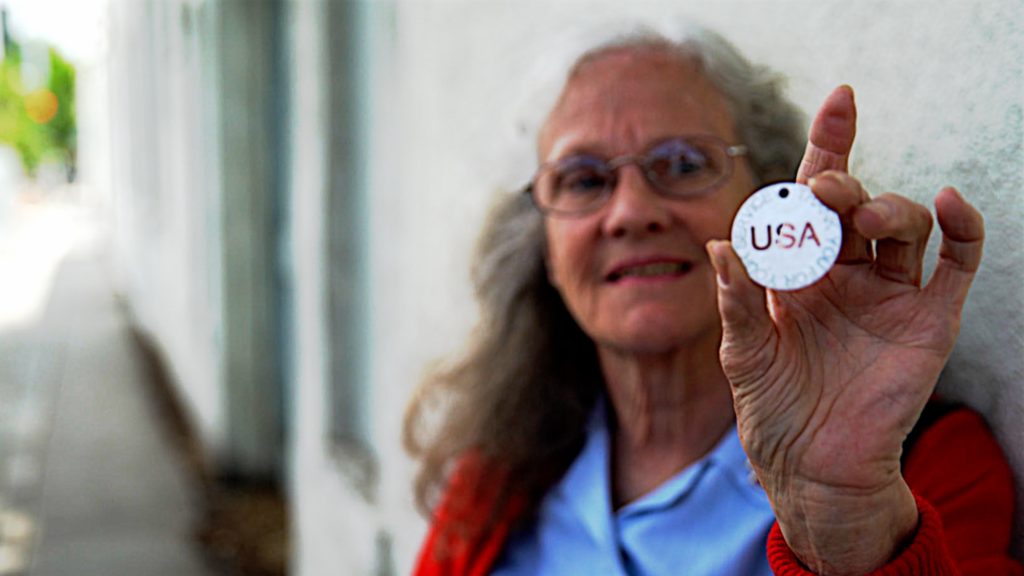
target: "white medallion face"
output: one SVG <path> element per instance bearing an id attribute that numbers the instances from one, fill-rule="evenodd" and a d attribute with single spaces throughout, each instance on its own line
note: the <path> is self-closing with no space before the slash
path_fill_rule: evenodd
<path id="1" fill-rule="evenodd" d="M 775 290 L 797 290 L 811 285 L 824 276 L 835 262 L 841 245 L 842 231 L 838 215 L 818 200 L 808 186 L 794 183 L 776 183 L 762 188 L 751 195 L 740 208 L 733 222 L 731 236 L 732 246 L 742 261 L 751 279 L 760 285 Z"/>

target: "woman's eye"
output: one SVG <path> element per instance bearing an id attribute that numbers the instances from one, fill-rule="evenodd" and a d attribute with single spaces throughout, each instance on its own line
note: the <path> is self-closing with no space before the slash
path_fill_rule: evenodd
<path id="1" fill-rule="evenodd" d="M 699 173 L 707 167 L 707 160 L 700 153 L 689 153 L 677 154 L 656 159 L 651 162 L 650 169 L 661 178 L 685 178 Z"/>
<path id="2" fill-rule="evenodd" d="M 560 176 L 557 188 L 560 193 L 571 194 L 585 194 L 603 191 L 606 186 L 608 179 L 606 175 L 591 169 L 577 169 L 565 172 Z"/>

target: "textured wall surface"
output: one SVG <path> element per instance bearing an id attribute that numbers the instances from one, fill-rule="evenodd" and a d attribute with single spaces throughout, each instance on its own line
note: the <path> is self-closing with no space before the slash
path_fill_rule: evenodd
<path id="1" fill-rule="evenodd" d="M 487 201 L 496 190 L 529 177 L 530 152 L 515 130 L 523 101 L 522 85 L 558 39 L 591 24 L 625 19 L 662 24 L 693 21 L 722 32 L 755 62 L 767 64 L 789 76 L 791 96 L 810 116 L 832 87 L 845 82 L 855 87 L 859 108 L 859 133 L 851 169 L 873 193 L 896 191 L 928 204 L 942 185 L 954 184 L 985 213 L 989 233 L 985 261 L 967 305 L 960 341 L 940 388 L 985 413 L 1018 473 L 1018 486 L 1024 486 L 1024 362 L 1022 296 L 1024 189 L 1022 40 L 1024 20 L 1019 0 L 990 2 L 949 0 L 920 2 L 778 2 L 756 1 L 633 3 L 561 2 L 505 3 L 430 2 L 401 5 L 398 22 L 399 74 L 408 122 L 402 124 L 412 152 L 406 164 L 414 180 L 400 186 L 402 226 L 394 239 L 412 249 L 402 269 L 416 271 L 407 286 L 382 288 L 395 293 L 381 301 L 409 303 L 398 331 L 434 335 L 393 349 L 411 365 L 391 374 L 399 380 L 384 384 L 400 389 L 415 380 L 417 364 L 457 346 L 475 316 L 466 279 L 468 252 Z M 400 540 L 399 553 L 407 559 L 412 536 Z M 939 242 L 933 237 L 927 258 L 931 270 Z M 1024 537 L 1017 535 L 1016 552 L 1024 554 Z"/>

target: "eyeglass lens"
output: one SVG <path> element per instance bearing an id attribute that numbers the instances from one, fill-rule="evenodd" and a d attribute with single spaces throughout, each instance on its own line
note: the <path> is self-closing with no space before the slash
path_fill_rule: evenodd
<path id="1" fill-rule="evenodd" d="M 582 154 L 568 157 L 543 169 L 537 181 L 537 199 L 545 208 L 558 212 L 569 213 L 590 210 L 601 204 L 615 187 L 617 168 L 627 164 L 637 164 L 651 185 L 665 194 L 680 197 L 697 195 L 712 188 L 727 172 L 728 153 L 724 144 L 714 139 L 688 138 L 675 138 L 660 143 L 639 157 L 624 157 L 606 161 L 595 156 Z"/>

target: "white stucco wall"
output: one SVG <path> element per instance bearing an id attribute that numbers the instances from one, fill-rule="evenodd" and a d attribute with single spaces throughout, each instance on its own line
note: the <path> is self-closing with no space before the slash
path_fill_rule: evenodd
<path id="1" fill-rule="evenodd" d="M 94 138 L 83 144 L 90 148 L 110 147 L 110 189 L 101 192 L 110 195 L 112 260 L 115 283 L 138 327 L 150 336 L 164 357 L 185 409 L 211 454 L 222 444 L 224 422 L 218 356 L 219 302 L 217 266 L 216 191 L 217 140 L 203 98 L 215 93 L 204 70 L 197 9 L 190 10 L 190 26 L 184 26 L 186 0 L 149 3 L 118 0 L 110 2 L 106 50 L 98 66 L 105 73 L 109 143 Z"/>
<path id="2" fill-rule="evenodd" d="M 1022 151 L 1024 82 L 1021 60 L 1024 17 L 1020 0 L 943 0 L 887 2 L 727 0 L 683 2 L 519 2 L 399 1 L 392 22 L 379 23 L 390 40 L 380 47 L 377 78 L 383 99 L 373 109 L 376 137 L 371 146 L 370 249 L 372 356 L 370 370 L 375 449 L 381 460 L 381 485 L 374 503 L 355 498 L 325 441 L 322 294 L 316 291 L 318 264 L 309 252 L 320 245 L 317 195 L 296 202 L 294 219 L 310 229 L 297 231 L 295 251 L 301 280 L 297 362 L 300 384 L 293 475 L 299 537 L 297 572 L 301 576 L 375 573 L 374 535 L 380 530 L 392 534 L 397 573 L 408 573 L 425 526 L 411 509 L 411 465 L 399 447 L 399 426 L 405 403 L 428 361 L 459 349 L 476 316 L 468 279 L 469 254 L 487 204 L 499 188 L 526 180 L 531 169 L 529 142 L 517 137 L 517 109 L 529 74 L 556 39 L 588 22 L 629 18 L 657 23 L 695 21 L 722 32 L 753 60 L 772 66 L 790 76 L 791 97 L 810 115 L 833 86 L 849 82 L 857 92 L 860 124 L 851 170 L 874 192 L 897 191 L 928 204 L 942 185 L 954 184 L 986 214 L 989 235 L 986 258 L 966 310 L 961 339 L 941 388 L 985 413 L 1018 474 L 1019 499 L 1024 503 L 1024 308 L 1021 291 L 1024 155 Z M 298 35 L 298 141 L 321 139 L 323 103 L 316 100 L 317 69 L 306 59 L 323 52 L 315 40 L 316 3 L 299 2 Z M 313 153 L 297 187 L 316 189 L 317 173 L 328 160 Z M 1024 538 L 1018 528 L 1015 552 L 1024 556 Z M 927 256 L 930 271 L 938 244 L 935 238 Z"/>
<path id="3" fill-rule="evenodd" d="M 289 257 L 295 280 L 295 313 L 293 377 L 298 384 L 292 404 L 296 413 L 289 463 L 291 508 L 296 518 L 293 527 L 296 539 L 292 565 L 296 574 L 370 573 L 373 527 L 376 514 L 346 483 L 336 460 L 332 458 L 328 439 L 329 421 L 327 305 L 324 282 L 326 273 L 324 208 L 326 200 L 327 162 L 326 43 L 323 19 L 327 12 L 321 2 L 294 2 L 288 11 L 293 107 L 297 112 L 290 126 L 293 164 L 290 185 L 294 191 L 290 208 L 293 232 Z"/>

